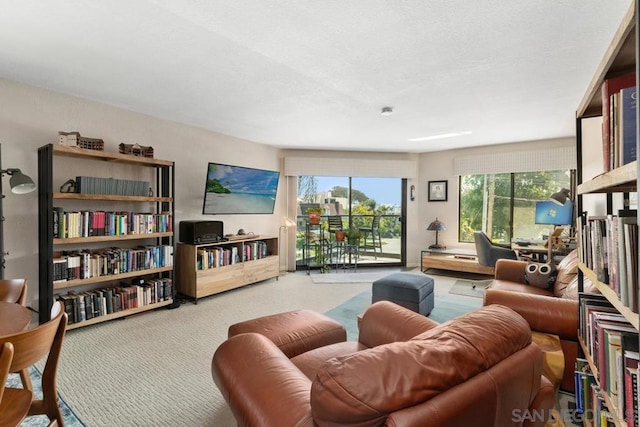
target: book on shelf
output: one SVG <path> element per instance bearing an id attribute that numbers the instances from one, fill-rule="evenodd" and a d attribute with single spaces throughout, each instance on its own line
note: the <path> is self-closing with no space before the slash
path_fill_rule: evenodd
<path id="1" fill-rule="evenodd" d="M 637 96 L 635 84 L 628 88 L 623 88 L 620 92 L 621 111 L 620 118 L 620 136 L 619 136 L 621 148 L 620 150 L 621 154 L 620 165 L 624 165 L 636 160 L 637 156 L 636 149 L 636 102 Z"/>
<path id="2" fill-rule="evenodd" d="M 612 98 L 623 89 L 637 85 L 636 84 L 635 72 L 621 76 L 604 80 L 601 88 L 602 108 L 602 116 L 603 120 L 602 125 L 603 167 L 605 172 L 609 171 L 614 168 L 613 161 L 614 157 L 613 150 L 614 145 L 613 140 L 615 133 L 614 127 L 616 122 L 614 106 L 612 102 Z"/>

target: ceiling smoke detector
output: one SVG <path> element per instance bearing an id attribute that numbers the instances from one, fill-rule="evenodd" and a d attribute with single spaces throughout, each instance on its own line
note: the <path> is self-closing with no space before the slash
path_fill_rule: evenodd
<path id="1" fill-rule="evenodd" d="M 392 114 L 393 114 L 393 108 L 391 107 L 383 107 L 381 111 L 381 114 L 384 116 L 388 116 Z"/>

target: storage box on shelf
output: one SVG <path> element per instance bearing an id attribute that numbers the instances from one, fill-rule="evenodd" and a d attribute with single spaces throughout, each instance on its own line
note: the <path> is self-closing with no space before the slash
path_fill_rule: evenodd
<path id="1" fill-rule="evenodd" d="M 579 337 L 584 356 L 576 365 L 576 402 L 579 410 L 585 411 L 585 425 L 595 425 L 595 419 L 601 416 L 617 426 L 639 425 L 637 386 L 632 385 L 637 382 L 639 317 L 638 312 L 638 265 L 637 212 L 630 212 L 622 207 L 615 209 L 612 194 L 637 192 L 638 164 L 635 158 L 638 141 L 636 133 L 637 109 L 630 115 L 625 115 L 623 98 L 630 92 L 637 92 L 637 88 L 624 89 L 633 78 L 619 78 L 635 73 L 638 54 L 636 43 L 638 20 L 635 1 L 630 7 L 602 60 L 577 110 L 578 160 L 578 238 L 580 281 L 591 280 L 602 294 L 581 294 L 579 301 Z M 582 119 L 603 116 L 602 139 L 604 173 L 582 183 L 583 154 Z M 595 216 L 593 212 L 582 212 L 583 195 L 602 193 L 599 201 L 589 200 L 606 206 L 606 215 Z"/>
<path id="2" fill-rule="evenodd" d="M 177 291 L 181 294 L 193 298 L 197 304 L 197 299 L 272 278 L 278 278 L 279 272 L 278 239 L 273 237 L 255 237 L 247 236 L 246 238 L 205 244 L 198 244 L 178 243 L 177 252 Z"/>
<path id="3" fill-rule="evenodd" d="M 174 162 L 73 147 L 57 144 L 49 144 L 39 148 L 38 154 L 39 172 L 39 314 L 41 323 L 48 320 L 51 306 L 58 299 L 64 302 L 70 320 L 68 330 L 170 305 L 174 300 L 174 235 L 173 231 L 174 199 Z M 105 162 L 136 168 L 147 168 L 155 178 L 151 190 L 156 196 L 127 195 L 130 191 L 111 191 L 105 188 L 105 194 L 64 193 L 54 191 L 54 171 L 62 173 L 57 162 L 62 158 L 72 158 L 72 162 L 89 163 L 96 174 L 108 169 Z M 107 204 L 112 211 L 99 206 L 100 202 Z M 135 181 L 123 180 L 125 186 Z M 132 205 L 137 207 L 135 211 L 129 210 Z"/>

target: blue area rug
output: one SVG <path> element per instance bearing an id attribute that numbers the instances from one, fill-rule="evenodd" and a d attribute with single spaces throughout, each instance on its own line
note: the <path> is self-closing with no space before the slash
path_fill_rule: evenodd
<path id="1" fill-rule="evenodd" d="M 59 403 L 66 427 L 85 427 L 85 425 L 77 416 L 61 397 L 59 397 Z M 30 369 L 30 375 L 34 389 L 35 399 L 42 399 L 41 382 L 41 374 L 38 369 L 32 366 Z M 48 418 L 44 415 L 40 415 L 38 416 L 29 416 L 19 425 L 22 427 L 36 427 L 47 426 L 49 422 Z M 18 374 L 10 374 L 7 380 L 6 387 L 22 388 L 22 384 Z"/>
<path id="2" fill-rule="evenodd" d="M 357 340 L 358 336 L 357 316 L 363 313 L 371 303 L 371 291 L 365 291 L 355 296 L 338 306 L 326 312 L 327 316 L 337 321 L 343 325 L 347 331 L 347 336 L 348 340 Z M 434 308 L 428 317 L 437 322 L 442 323 L 482 307 L 482 299 L 472 303 L 461 302 L 454 297 L 440 296 L 435 296 Z"/>

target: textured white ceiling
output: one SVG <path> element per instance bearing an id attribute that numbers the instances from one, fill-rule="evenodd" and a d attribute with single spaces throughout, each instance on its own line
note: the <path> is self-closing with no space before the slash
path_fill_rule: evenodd
<path id="1" fill-rule="evenodd" d="M 631 0 L 272 0 L 19 0 L 0 0 L 0 77 L 18 81 L 270 145 L 291 148 L 420 152 L 481 145 L 571 136 L 575 134 L 575 110 L 587 86 Z M 413 142 L 408 139 L 456 132 L 473 132 L 459 137 Z M 391 105 L 395 111 L 391 116 L 381 116 L 380 109 Z"/>

